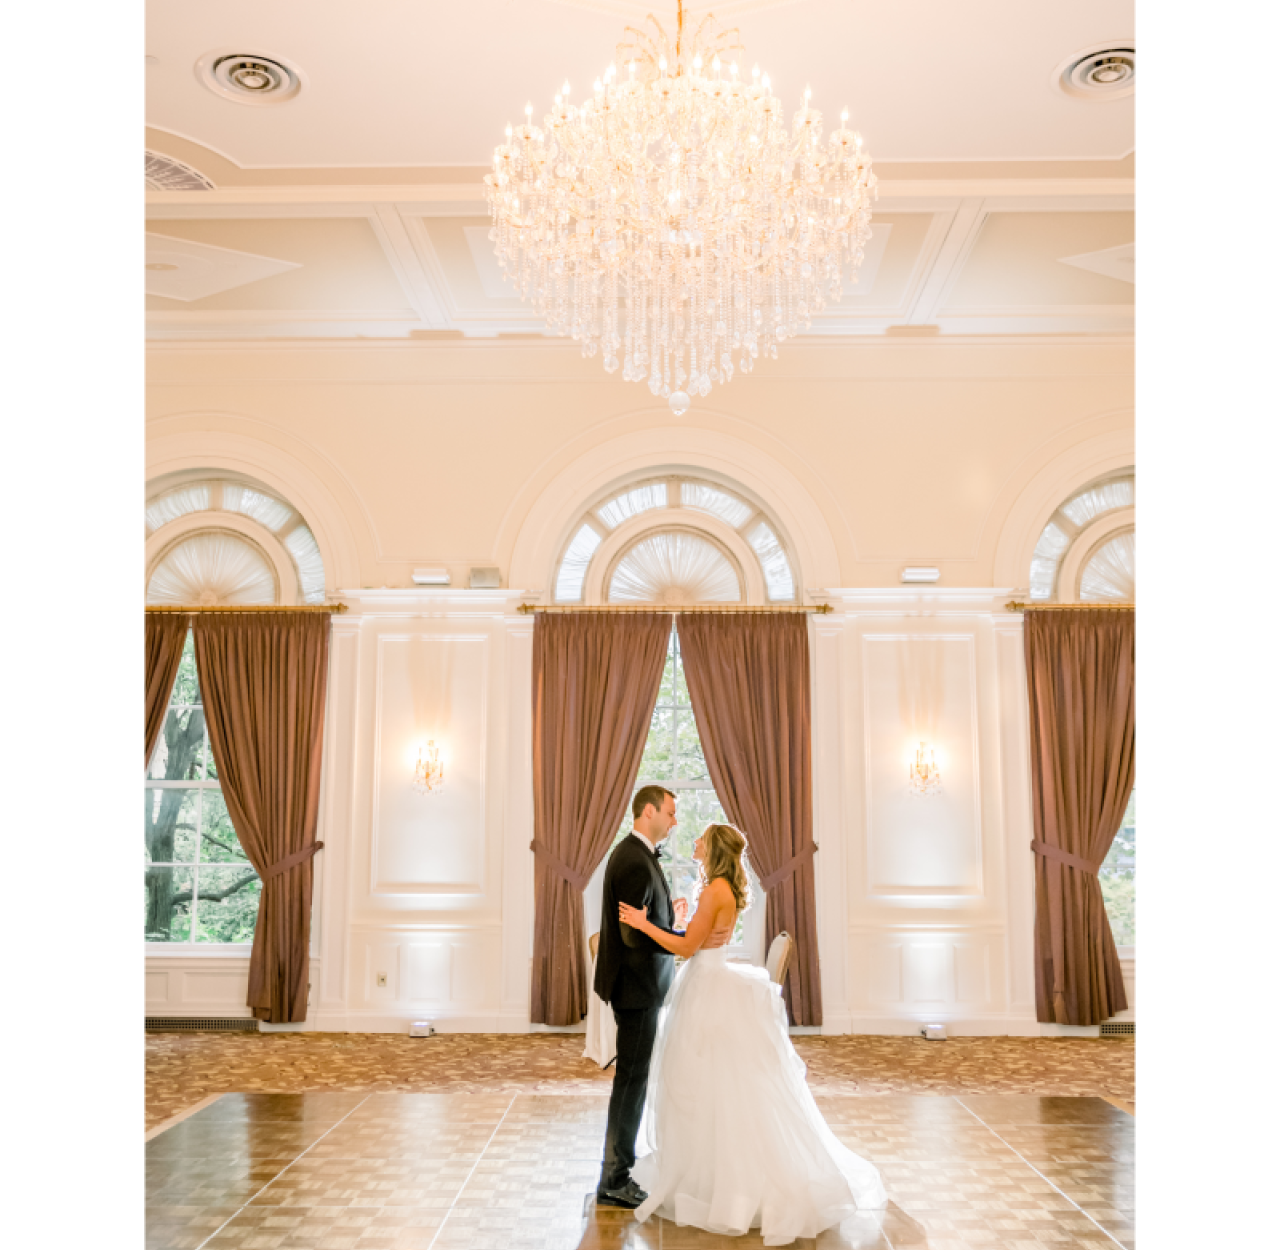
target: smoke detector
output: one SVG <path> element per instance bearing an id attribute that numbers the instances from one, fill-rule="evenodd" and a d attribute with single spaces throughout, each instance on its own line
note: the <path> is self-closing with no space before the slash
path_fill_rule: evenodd
<path id="1" fill-rule="evenodd" d="M 297 96 L 303 84 L 303 76 L 297 68 L 279 57 L 256 53 L 247 53 L 222 49 L 207 53 L 196 63 L 195 72 L 199 81 L 216 94 L 237 103 L 256 106 L 281 104 Z"/>
<path id="2" fill-rule="evenodd" d="M 1056 89 L 1073 98 L 1099 101 L 1116 99 L 1132 95 L 1135 88 L 1135 47 L 1133 41 L 1116 41 L 1096 45 L 1074 54 L 1058 65 L 1050 80 Z"/>
<path id="3" fill-rule="evenodd" d="M 200 172 L 178 160 L 146 149 L 145 154 L 145 177 L 147 189 L 161 191 L 202 191 L 214 189 L 214 184 Z"/>

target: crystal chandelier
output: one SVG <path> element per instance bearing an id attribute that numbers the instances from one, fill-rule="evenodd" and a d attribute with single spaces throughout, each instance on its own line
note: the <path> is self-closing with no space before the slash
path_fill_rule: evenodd
<path id="1" fill-rule="evenodd" d="M 617 51 L 624 74 L 611 65 L 581 105 L 572 104 L 567 82 L 539 127 L 528 104 L 524 124 L 508 130 L 485 181 L 498 263 L 523 299 L 530 299 L 551 332 L 580 340 L 584 357 L 602 352 L 604 367 L 630 381 L 643 381 L 679 415 L 738 369 L 748 374 L 761 353 L 776 359 L 778 343 L 808 327 L 827 302 L 840 300 L 844 265 L 855 279 L 870 232 L 870 203 L 877 182 L 860 136 L 847 128 L 848 110 L 824 145 L 821 113 L 809 106 L 810 90 L 788 129 L 782 104 L 757 66 L 747 80 L 730 54 L 742 50 L 737 30 L 719 30 L 710 14 L 687 32 L 680 0 L 674 46 L 651 14 L 652 31 L 629 28 Z"/>
<path id="2" fill-rule="evenodd" d="M 916 752 L 914 762 L 909 765 L 909 792 L 914 796 L 926 796 L 938 793 L 941 789 L 940 772 L 936 763 L 934 749 L 921 741 Z"/>
<path id="3" fill-rule="evenodd" d="M 433 741 L 428 741 L 426 749 L 427 755 L 424 759 L 423 748 L 419 747 L 418 758 L 415 766 L 413 783 L 418 792 L 424 794 L 437 792 L 442 788 L 444 777 L 444 766 L 440 756 L 439 749 Z"/>

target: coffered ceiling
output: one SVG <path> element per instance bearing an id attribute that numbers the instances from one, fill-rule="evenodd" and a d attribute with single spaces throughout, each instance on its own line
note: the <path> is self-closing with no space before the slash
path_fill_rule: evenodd
<path id="1" fill-rule="evenodd" d="M 609 61 L 624 25 L 675 6 L 618 0 L 468 0 L 467 4 L 389 0 L 358 6 L 323 0 L 193 6 L 160 0 L 148 8 L 148 149 L 194 168 L 212 184 L 211 190 L 148 192 L 148 253 L 148 268 L 147 331 L 156 339 L 487 337 L 540 335 L 541 321 L 506 290 L 491 256 L 481 178 L 505 123 L 530 99 L 541 108 L 565 77 L 584 88 Z M 1099 103 L 1072 99 L 1051 86 L 1052 70 L 1074 51 L 1133 34 L 1128 0 L 1030 6 L 1010 0 L 923 1 L 875 7 L 845 0 L 721 0 L 715 12 L 739 27 L 750 65 L 758 60 L 788 104 L 809 85 L 830 116 L 846 103 L 873 152 L 881 181 L 873 238 L 858 284 L 814 320 L 813 335 L 1125 335 L 1133 326 L 1133 97 Z M 304 75 L 299 95 L 277 106 L 249 107 L 218 96 L 197 81 L 195 62 L 215 48 L 285 57 Z"/>

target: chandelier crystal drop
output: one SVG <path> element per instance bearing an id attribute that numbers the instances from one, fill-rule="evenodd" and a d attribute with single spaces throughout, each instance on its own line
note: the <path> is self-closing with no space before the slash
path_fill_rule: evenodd
<path id="1" fill-rule="evenodd" d="M 497 261 L 521 297 L 531 301 L 551 332 L 579 340 L 585 358 L 601 353 L 605 369 L 630 381 L 643 381 L 679 415 L 738 369 L 748 374 L 761 354 L 776 359 L 778 343 L 805 329 L 829 301 L 839 301 L 846 264 L 854 282 L 868 240 L 876 179 L 860 136 L 847 128 L 847 109 L 824 144 L 821 112 L 811 107 L 809 89 L 789 128 L 767 74 L 742 72 L 730 54 L 742 50 L 737 30 L 718 30 L 709 14 L 686 32 L 681 1 L 674 47 L 652 14 L 650 31 L 628 27 L 615 63 L 596 81 L 591 96 L 575 106 L 567 82 L 539 127 L 528 104 L 523 125 L 508 128 L 485 181 Z"/>

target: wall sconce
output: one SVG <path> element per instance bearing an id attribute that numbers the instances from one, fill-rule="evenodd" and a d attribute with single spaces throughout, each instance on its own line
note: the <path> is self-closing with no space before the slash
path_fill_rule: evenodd
<path id="1" fill-rule="evenodd" d="M 423 748 L 419 747 L 418 757 L 414 770 L 413 784 L 419 793 L 426 794 L 436 792 L 442 788 L 444 777 L 444 765 L 434 741 L 427 742 L 425 758 Z"/>
<path id="2" fill-rule="evenodd" d="M 914 796 L 927 796 L 939 793 L 941 786 L 940 772 L 937 765 L 933 748 L 922 741 L 916 751 L 914 760 L 909 766 L 909 793 Z"/>

